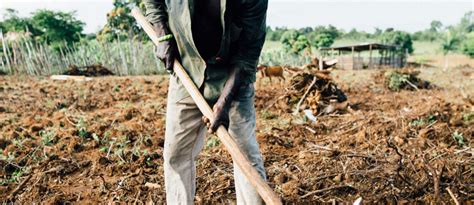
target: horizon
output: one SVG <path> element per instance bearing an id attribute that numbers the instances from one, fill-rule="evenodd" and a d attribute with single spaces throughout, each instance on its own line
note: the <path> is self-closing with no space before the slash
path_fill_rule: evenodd
<path id="1" fill-rule="evenodd" d="M 431 1 L 421 0 L 416 1 L 400 0 L 372 0 L 368 1 L 354 0 L 335 0 L 331 1 L 325 0 L 270 0 L 267 15 L 267 25 L 273 28 L 279 27 L 294 28 L 298 28 L 324 26 L 332 25 L 347 32 L 353 29 L 373 33 L 376 27 L 383 30 L 390 28 L 409 32 L 411 33 L 424 30 L 430 27 L 431 21 L 438 20 L 442 22 L 443 26 L 456 25 L 464 14 L 474 10 L 474 1 L 468 0 L 456 0 L 452 1 L 442 0 Z M 76 18 L 86 23 L 83 32 L 87 34 L 96 32 L 106 24 L 106 14 L 113 8 L 112 0 L 101 0 L 97 1 L 89 0 L 12 0 L 1 0 L 0 11 L 0 19 L 2 19 L 6 8 L 13 8 L 19 12 L 19 16 L 24 17 L 30 16 L 31 12 L 41 9 L 69 12 L 76 11 Z"/>

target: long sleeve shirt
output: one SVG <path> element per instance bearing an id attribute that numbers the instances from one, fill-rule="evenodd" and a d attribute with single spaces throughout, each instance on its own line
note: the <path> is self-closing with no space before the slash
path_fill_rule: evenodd
<path id="1" fill-rule="evenodd" d="M 196 86 L 200 87 L 204 84 L 214 88 L 204 92 L 204 97 L 209 100 L 217 99 L 228 76 L 228 72 L 210 68 L 220 67 L 223 69 L 233 66 L 237 66 L 243 70 L 243 83 L 250 83 L 255 82 L 256 76 L 256 66 L 265 40 L 266 28 L 266 15 L 268 0 L 220 0 L 220 20 L 222 27 L 222 36 L 220 39 L 220 47 L 215 55 L 205 59 L 200 55 L 193 38 L 192 25 L 196 7 L 194 0 L 144 0 L 148 20 L 153 24 L 160 22 L 168 25 L 175 38 L 177 44 L 183 66 L 193 80 Z M 175 96 L 177 100 L 190 96 L 183 87 Z"/>

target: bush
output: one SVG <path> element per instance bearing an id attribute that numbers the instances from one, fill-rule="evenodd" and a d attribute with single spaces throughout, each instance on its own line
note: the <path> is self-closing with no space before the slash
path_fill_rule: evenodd
<path id="1" fill-rule="evenodd" d="M 299 54 L 303 51 L 310 49 L 311 49 L 311 45 L 306 37 L 295 30 L 290 30 L 285 32 L 284 32 L 281 38 L 281 42 L 287 52 L 295 54 Z"/>
<path id="2" fill-rule="evenodd" d="M 474 32 L 471 32 L 467 37 L 463 43 L 461 47 L 461 49 L 462 53 L 472 58 L 474 58 Z"/>
<path id="3" fill-rule="evenodd" d="M 334 37 L 328 34 L 324 33 L 323 33 L 316 36 L 313 41 L 313 46 L 317 48 L 327 47 L 331 46 L 334 42 Z"/>

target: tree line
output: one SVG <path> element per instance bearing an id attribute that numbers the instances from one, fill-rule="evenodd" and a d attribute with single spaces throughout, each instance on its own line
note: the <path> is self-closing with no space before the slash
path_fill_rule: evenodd
<path id="1" fill-rule="evenodd" d="M 423 41 L 440 42 L 442 51 L 446 54 L 455 51 L 459 51 L 474 58 L 474 12 L 470 11 L 465 14 L 461 19 L 458 24 L 445 26 L 439 21 L 435 20 L 431 22 L 428 28 L 424 30 L 412 33 L 396 30 L 393 28 L 388 28 L 384 30 L 377 27 L 373 33 L 352 29 L 346 32 L 331 25 L 326 26 L 308 27 L 297 29 L 289 29 L 285 27 L 277 27 L 275 28 L 267 27 L 267 34 L 266 39 L 272 41 L 280 41 L 288 52 L 298 54 L 311 52 L 312 48 L 318 49 L 324 47 L 329 47 L 338 39 L 348 39 L 362 41 L 375 41 L 381 43 L 395 45 L 398 52 L 404 52 L 413 53 L 413 41 Z"/>
<path id="2" fill-rule="evenodd" d="M 461 19 L 458 24 L 445 26 L 439 21 L 432 21 L 427 29 L 412 33 L 388 28 L 384 30 L 378 28 L 372 33 L 352 29 L 346 32 L 331 25 L 326 26 L 308 27 L 297 29 L 290 29 L 282 27 L 267 28 L 267 40 L 281 42 L 287 52 L 298 54 L 309 53 L 315 48 L 329 47 L 338 39 L 369 40 L 381 43 L 394 45 L 398 47 L 397 52 L 413 53 L 413 41 L 434 41 L 441 42 L 442 48 L 445 54 L 455 51 L 459 51 L 474 58 L 474 15 L 472 11 L 465 14 Z M 107 15 L 107 23 L 99 32 L 92 34 L 84 34 L 83 30 L 85 23 L 77 19 L 75 12 L 67 12 L 44 10 L 39 10 L 32 13 L 30 17 L 19 17 L 18 12 L 12 9 L 7 9 L 0 24 L 0 28 L 3 34 L 10 32 L 25 32 L 32 40 L 50 45 L 59 48 L 63 45 L 70 46 L 82 40 L 92 40 L 105 41 L 126 40 L 132 38 L 147 41 L 148 39 L 134 20 L 129 14 L 133 7 L 145 8 L 141 0 L 113 0 L 114 7 Z"/>

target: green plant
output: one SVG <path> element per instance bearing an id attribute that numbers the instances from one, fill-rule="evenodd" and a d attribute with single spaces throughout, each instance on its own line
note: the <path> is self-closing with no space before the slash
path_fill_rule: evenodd
<path id="1" fill-rule="evenodd" d="M 44 146 L 49 146 L 53 144 L 55 140 L 56 136 L 56 132 L 52 129 L 48 129 L 50 130 L 42 130 L 39 132 L 40 138 L 41 136 L 41 141 Z"/>
<path id="2" fill-rule="evenodd" d="M 328 34 L 324 33 L 317 35 L 312 42 L 312 45 L 316 48 L 328 47 L 332 45 L 334 42 L 334 37 Z"/>
<path id="3" fill-rule="evenodd" d="M 97 38 L 102 41 L 111 41 L 115 39 L 126 39 L 128 35 L 132 35 L 139 38 L 144 39 L 148 38 L 140 28 L 136 20 L 130 14 L 132 8 L 137 7 L 144 11 L 145 5 L 143 1 L 139 0 L 114 0 L 112 9 L 107 15 L 107 23 L 97 35 Z"/>
<path id="4" fill-rule="evenodd" d="M 19 182 L 21 180 L 19 180 L 23 174 L 22 170 L 20 170 L 22 169 L 18 170 L 14 172 L 9 176 L 8 176 L 4 179 L 0 179 L 0 186 L 4 186 L 10 184 Z"/>
<path id="5" fill-rule="evenodd" d="M 40 33 L 36 39 L 42 42 L 45 42 L 52 45 L 54 49 L 59 51 L 60 47 L 64 46 L 64 41 L 67 45 L 71 45 L 75 42 L 79 42 L 85 23 L 76 19 L 74 12 L 69 13 L 58 11 L 59 12 L 48 10 L 43 9 L 37 11 L 33 13 L 31 20 L 34 26 Z"/>
<path id="6" fill-rule="evenodd" d="M 13 139 L 12 142 L 17 148 L 22 149 L 23 149 L 23 140 L 21 139 Z"/>
<path id="7" fill-rule="evenodd" d="M 419 118 L 419 119 L 414 120 L 410 122 L 410 126 L 416 126 L 414 127 L 421 126 L 422 126 L 426 124 L 425 120 L 423 118 Z"/>
<path id="8" fill-rule="evenodd" d="M 461 40 L 459 34 L 454 30 L 448 30 L 442 39 L 442 43 L 441 47 L 444 55 L 445 57 L 445 69 L 447 69 L 449 64 L 449 62 L 447 56 L 449 53 L 457 49 Z"/>
<path id="9" fill-rule="evenodd" d="M 392 29 L 387 29 L 386 31 L 381 34 L 379 39 L 382 43 L 396 46 L 396 48 L 395 52 L 402 54 L 409 53 L 413 53 L 414 49 L 413 48 L 413 44 L 411 36 L 409 33 L 401 31 L 396 31 Z"/>
<path id="10" fill-rule="evenodd" d="M 3 153 L 3 152 L 4 151 L 0 152 L 0 160 L 1 160 L 5 161 L 9 163 L 13 162 L 15 158 L 15 154 L 12 152 L 8 152 L 6 157 Z"/>
<path id="11" fill-rule="evenodd" d="M 472 122 L 470 121 L 474 120 L 474 112 L 469 112 L 471 113 L 464 113 L 462 116 L 464 122 Z"/>
<path id="12" fill-rule="evenodd" d="M 460 147 L 461 145 L 461 147 L 465 145 L 464 140 L 464 138 L 463 133 L 461 133 L 457 131 L 455 131 L 452 135 L 453 139 L 457 142 Z"/>
<path id="13" fill-rule="evenodd" d="M 119 158 L 120 159 L 120 163 L 124 163 L 126 162 L 124 154 L 124 152 L 128 144 L 130 144 L 131 141 L 129 140 L 127 136 L 123 136 L 118 139 L 118 140 L 115 138 L 110 142 L 110 146 L 108 151 L 108 155 L 113 149 L 113 155 Z"/>
<path id="14" fill-rule="evenodd" d="M 206 149 L 209 149 L 217 146 L 221 143 L 220 142 L 216 136 L 212 135 L 211 135 L 207 141 L 206 145 Z"/>
<path id="15" fill-rule="evenodd" d="M 279 116 L 277 116 L 277 115 L 267 110 L 262 110 L 261 113 L 261 117 L 264 119 L 273 119 Z"/>
<path id="16" fill-rule="evenodd" d="M 463 42 L 461 46 L 461 49 L 462 53 L 472 58 L 474 58 L 474 32 L 472 32 L 468 34 L 466 38 Z"/>
<path id="17" fill-rule="evenodd" d="M 294 30 L 290 30 L 282 34 L 281 40 L 280 40 L 284 47 L 286 51 L 287 52 L 295 54 L 299 54 L 304 51 L 311 51 L 311 46 L 309 41 L 306 37 L 306 36 L 299 33 L 298 31 Z"/>
<path id="18" fill-rule="evenodd" d="M 100 152 L 105 153 L 109 152 L 109 147 L 105 146 L 103 148 L 102 146 L 99 150 Z"/>
<path id="19" fill-rule="evenodd" d="M 99 144 L 101 144 L 101 141 L 99 137 L 95 132 L 94 134 L 93 132 L 92 137 L 94 140 L 95 141 Z"/>
<path id="20" fill-rule="evenodd" d="M 437 119 L 436 116 L 432 115 L 430 115 L 426 117 L 421 117 L 411 121 L 410 124 L 410 126 L 415 126 L 413 127 L 428 125 L 426 124 L 431 124 L 436 123 Z"/>
<path id="21" fill-rule="evenodd" d="M 78 132 L 78 135 L 79 137 L 84 139 L 89 137 L 90 135 L 90 134 L 87 129 L 87 125 L 85 119 L 82 117 L 81 117 L 76 125 L 76 128 Z"/>
<path id="22" fill-rule="evenodd" d="M 390 71 L 392 72 L 387 72 L 384 74 L 386 79 L 388 79 L 388 86 L 391 90 L 398 91 L 402 88 L 402 86 L 409 82 L 410 76 L 411 75 L 406 74 L 398 73 L 400 72 Z"/>

